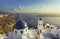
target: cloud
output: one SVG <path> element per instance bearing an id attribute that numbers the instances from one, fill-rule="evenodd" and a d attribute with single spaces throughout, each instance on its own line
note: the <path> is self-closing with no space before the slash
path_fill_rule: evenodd
<path id="1" fill-rule="evenodd" d="M 20 9 L 24 9 L 24 6 L 19 5 L 21 6 L 17 7 Z"/>
<path id="2" fill-rule="evenodd" d="M 19 5 L 17 9 L 16 7 L 13 11 L 13 12 L 24 13 L 44 13 L 48 14 L 51 13 L 49 14 L 55 13 L 53 14 L 60 13 L 60 4 L 54 4 L 56 5 L 51 4 L 53 5 L 37 5 L 32 7 L 30 6 L 31 7 L 27 7 L 20 5 Z"/>
<path id="3" fill-rule="evenodd" d="M 24 6 L 20 6 L 22 5 L 18 6 L 19 7 L 12 9 L 16 11 L 19 10 L 23 10 L 24 8 Z"/>

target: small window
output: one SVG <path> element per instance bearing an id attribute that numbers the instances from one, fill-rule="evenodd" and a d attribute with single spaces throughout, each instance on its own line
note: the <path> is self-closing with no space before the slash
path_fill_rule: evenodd
<path id="1" fill-rule="evenodd" d="M 26 31 L 27 33 L 27 30 Z"/>
<path id="2" fill-rule="evenodd" d="M 50 26 L 46 26 L 46 28 L 50 28 Z"/>
<path id="3" fill-rule="evenodd" d="M 14 32 L 17 33 L 17 31 Z"/>
<path id="4" fill-rule="evenodd" d="M 40 34 L 38 30 L 37 34 Z"/>
<path id="5" fill-rule="evenodd" d="M 42 18 L 39 18 L 39 20 L 42 20 Z"/>
<path id="6" fill-rule="evenodd" d="M 42 24 L 41 25 L 42 27 Z"/>
<path id="7" fill-rule="evenodd" d="M 21 31 L 21 34 L 23 34 L 23 31 Z"/>
<path id="8" fill-rule="evenodd" d="M 60 35 L 56 34 L 57 37 Z"/>
<path id="9" fill-rule="evenodd" d="M 59 35 L 57 34 L 56 33 L 57 39 L 59 39 Z"/>
<path id="10" fill-rule="evenodd" d="M 40 34 L 42 31 L 43 30 L 40 30 Z"/>
<path id="11" fill-rule="evenodd" d="M 53 27 L 50 28 L 53 29 Z"/>

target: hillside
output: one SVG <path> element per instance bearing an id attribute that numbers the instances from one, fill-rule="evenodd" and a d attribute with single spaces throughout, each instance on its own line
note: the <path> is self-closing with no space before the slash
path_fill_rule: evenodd
<path id="1" fill-rule="evenodd" d="M 13 25 L 14 25 L 16 21 L 15 22 L 15 17 L 12 15 L 8 14 L 6 15 L 8 16 L 4 16 L 7 14 L 1 14 L 0 15 L 1 16 L 3 17 L 0 17 L 0 33 L 5 33 L 6 34 L 11 31 L 13 30 Z"/>

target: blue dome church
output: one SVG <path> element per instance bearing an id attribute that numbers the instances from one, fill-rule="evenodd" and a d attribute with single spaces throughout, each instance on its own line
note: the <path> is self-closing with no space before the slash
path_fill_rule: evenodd
<path id="1" fill-rule="evenodd" d="M 17 21 L 13 28 L 14 28 L 14 33 L 20 35 L 18 34 L 23 34 L 24 33 L 24 29 L 28 27 L 26 22 L 22 20 L 18 20 L 20 21 Z"/>

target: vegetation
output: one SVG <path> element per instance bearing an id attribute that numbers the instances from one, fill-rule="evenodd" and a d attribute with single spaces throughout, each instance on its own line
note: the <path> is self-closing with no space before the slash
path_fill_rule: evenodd
<path id="1" fill-rule="evenodd" d="M 9 16 L 4 16 L 1 18 L 0 16 L 0 33 L 2 33 L 7 35 L 7 33 L 12 31 L 13 29 L 13 25 L 14 25 L 16 21 L 15 22 L 15 17 L 13 15 L 7 14 Z"/>

